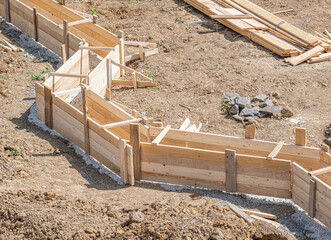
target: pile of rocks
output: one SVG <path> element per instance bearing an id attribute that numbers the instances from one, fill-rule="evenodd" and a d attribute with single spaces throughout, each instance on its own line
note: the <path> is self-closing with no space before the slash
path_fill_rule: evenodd
<path id="1" fill-rule="evenodd" d="M 275 106 L 274 102 L 265 94 L 259 94 L 255 96 L 251 101 L 251 97 L 242 97 L 238 94 L 232 92 L 229 96 L 224 98 L 222 106 L 224 106 L 232 116 L 235 120 L 242 121 L 249 121 L 250 119 L 254 119 L 274 116 L 278 118 L 281 117 L 290 117 L 294 114 L 287 108 L 283 108 Z"/>
<path id="2" fill-rule="evenodd" d="M 325 138 L 325 143 L 331 147 L 331 124 L 330 124 L 325 131 L 325 135 L 326 139 Z"/>

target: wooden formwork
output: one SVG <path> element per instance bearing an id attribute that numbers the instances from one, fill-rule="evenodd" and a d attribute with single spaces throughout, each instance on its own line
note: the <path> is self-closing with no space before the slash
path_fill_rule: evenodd
<path id="1" fill-rule="evenodd" d="M 173 129 L 144 116 L 125 106 L 112 101 L 107 92 L 111 91 L 110 79 L 117 79 L 123 70 L 133 72 L 134 76 L 140 76 L 138 72 L 121 65 L 121 49 L 116 39 L 110 38 L 109 42 L 102 42 L 106 36 L 114 36 L 94 23 L 87 23 L 92 25 L 86 29 L 81 27 L 73 31 L 77 36 L 77 43 L 84 37 L 87 43 L 78 45 L 72 44 L 72 56 L 54 73 L 43 83 L 36 83 L 36 95 L 37 117 L 78 147 L 85 150 L 88 155 L 122 177 L 123 182 L 133 185 L 135 181 L 145 180 L 236 192 L 292 199 L 297 204 L 327 226 L 331 227 L 330 203 L 331 205 L 331 178 L 330 174 L 331 156 L 327 147 L 320 149 L 305 146 L 305 131 L 298 131 L 295 145 L 257 140 L 249 134 L 250 138 L 243 138 Z M 70 12 L 70 9 L 48 0 L 37 1 L 32 0 L 13 1 L 13 5 L 26 3 L 19 8 L 10 9 L 12 21 L 29 34 L 34 34 L 28 24 L 23 25 L 20 15 L 14 12 L 20 9 L 20 14 L 29 13 L 34 5 L 45 17 L 51 25 L 53 20 L 60 24 L 64 15 L 70 20 L 79 20 L 76 14 Z M 95 51 L 104 59 L 91 71 L 89 61 L 88 49 L 80 49 L 80 46 L 92 46 L 93 44 L 115 47 L 110 51 Z M 102 36 L 98 42 L 87 37 L 94 35 L 94 30 L 96 36 Z M 61 48 L 61 41 L 55 42 L 54 50 Z M 0 0 L 0 13 L 3 13 L 3 0 Z M 130 86 L 138 85 L 135 78 L 131 81 Z M 142 81 L 141 86 L 149 85 L 147 81 Z M 124 80 L 113 80 L 120 84 Z M 56 38 L 49 34 L 49 38 Z"/>

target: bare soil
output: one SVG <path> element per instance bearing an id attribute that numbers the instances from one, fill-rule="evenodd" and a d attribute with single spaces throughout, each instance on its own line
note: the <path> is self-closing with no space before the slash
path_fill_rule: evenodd
<path id="1" fill-rule="evenodd" d="M 331 112 L 330 104 L 331 82 L 330 62 L 314 64 L 302 64 L 295 67 L 283 62 L 281 58 L 262 47 L 241 36 L 229 29 L 213 22 L 204 15 L 182 1 L 173 0 L 161 1 L 150 0 L 138 1 L 125 1 L 119 0 L 109 1 L 98 0 L 94 1 L 68 1 L 68 7 L 87 13 L 93 8 L 99 13 L 100 25 L 115 33 L 119 30 L 123 30 L 127 40 L 146 41 L 157 42 L 160 47 L 160 54 L 149 57 L 145 62 L 135 61 L 129 65 L 145 73 L 151 73 L 158 86 L 154 88 L 139 89 L 135 91 L 124 88 L 114 91 L 114 99 L 174 127 L 179 127 L 186 117 L 190 118 L 192 123 L 204 123 L 201 131 L 219 133 L 226 135 L 243 136 L 244 132 L 243 124 L 232 119 L 221 110 L 222 99 L 232 93 L 237 93 L 242 96 L 253 97 L 259 93 L 267 93 L 278 106 L 289 107 L 294 113 L 293 118 L 275 119 L 259 119 L 257 138 L 265 140 L 276 141 L 283 140 L 288 143 L 294 143 L 295 136 L 294 131 L 296 127 L 305 127 L 308 132 L 307 144 L 311 146 L 320 146 L 324 138 L 323 131 L 330 122 Z M 312 1 L 283 1 L 279 0 L 271 1 L 255 0 L 254 2 L 272 12 L 294 8 L 293 12 L 277 15 L 295 25 L 301 25 L 305 19 L 310 18 L 310 24 L 300 27 L 312 34 L 316 31 L 323 31 L 331 28 L 330 20 L 331 4 L 330 0 Z M 187 23 L 210 20 L 212 24 L 187 27 Z M 217 32 L 202 34 L 198 31 L 216 30 Z M 184 22 L 175 21 L 180 17 Z"/>
<path id="2" fill-rule="evenodd" d="M 67 141 L 43 131 L 28 121 L 31 106 L 35 100 L 33 75 L 37 76 L 46 68 L 46 62 L 28 59 L 24 52 L 6 52 L 0 47 L 0 239 L 236 239 L 311 239 L 313 231 L 325 233 L 323 239 L 327 239 L 327 230 L 305 217 L 297 219 L 292 216 L 299 216 L 291 205 L 275 205 L 268 200 L 252 201 L 244 195 L 232 196 L 224 193 L 212 191 L 201 192 L 192 190 L 168 191 L 157 185 L 141 182 L 132 187 L 122 186 L 85 163 L 75 152 L 71 144 Z M 194 121 L 204 123 L 203 131 L 243 136 L 243 125 L 223 115 L 220 106 L 223 98 L 233 91 L 249 97 L 260 92 L 279 95 L 275 99 L 279 105 L 288 105 L 296 115 L 290 119 L 262 119 L 257 138 L 276 141 L 280 140 L 293 141 L 293 128 L 299 126 L 308 128 L 308 144 L 316 146 L 321 144 L 325 127 L 330 122 L 331 110 L 327 103 L 330 97 L 330 62 L 312 65 L 304 64 L 297 67 L 291 67 L 284 63 L 276 56 L 269 57 L 266 50 L 220 25 L 188 27 L 184 24 L 207 19 L 203 15 L 184 4 L 173 0 L 161 1 L 150 0 L 140 1 L 98 1 L 82 2 L 68 1 L 68 6 L 87 13 L 94 7 L 100 14 L 100 24 L 114 32 L 123 28 L 128 40 L 146 40 L 158 43 L 162 52 L 158 55 L 149 58 L 144 62 L 136 61 L 130 65 L 143 72 L 151 72 L 159 87 L 134 90 L 120 89 L 114 92 L 115 99 L 175 127 L 179 126 L 186 116 Z M 308 13 L 302 5 L 309 5 L 311 22 L 307 31 L 322 30 L 329 27 L 330 20 L 325 17 L 330 10 L 330 1 L 320 1 L 318 5 L 312 1 L 278 1 L 258 1 L 260 5 L 270 10 L 278 10 L 284 8 L 294 8 L 295 12 L 283 16 L 297 25 Z M 276 214 L 288 234 L 260 221 L 249 224 L 230 211 L 223 200 L 239 203 L 244 207 Z M 207 31 L 214 29 L 219 32 L 199 35 L 198 30 Z M 176 17 L 182 17 L 185 23 L 175 23 Z M 10 39 L 0 33 L 0 38 Z"/>

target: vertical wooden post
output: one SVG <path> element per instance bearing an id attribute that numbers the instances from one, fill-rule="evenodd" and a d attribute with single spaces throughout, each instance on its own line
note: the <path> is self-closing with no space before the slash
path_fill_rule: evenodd
<path id="1" fill-rule="evenodd" d="M 316 217 L 315 216 L 316 210 L 316 181 L 314 179 L 310 179 L 309 192 L 309 198 L 308 215 L 312 218 Z"/>
<path id="2" fill-rule="evenodd" d="M 84 135 L 85 149 L 85 153 L 88 155 L 90 155 L 90 148 L 89 133 L 89 129 L 88 112 L 87 104 L 86 93 L 86 87 L 82 85 L 81 84 L 81 88 L 82 104 L 83 111 L 84 125 Z"/>
<path id="3" fill-rule="evenodd" d="M 139 44 L 139 53 L 140 59 L 141 61 L 145 61 L 145 55 L 144 51 L 143 46 Z"/>
<path id="4" fill-rule="evenodd" d="M 52 92 L 55 92 L 55 76 L 53 76 L 52 81 Z"/>
<path id="5" fill-rule="evenodd" d="M 65 46 L 65 51 L 66 59 L 69 59 L 69 37 L 68 26 L 68 22 L 65 20 L 63 20 L 63 42 Z"/>
<path id="6" fill-rule="evenodd" d="M 65 0 L 59 0 L 59 3 L 63 5 L 64 7 L 66 4 Z"/>
<path id="7" fill-rule="evenodd" d="M 34 7 L 33 9 L 33 13 L 34 29 L 35 40 L 37 43 L 39 39 L 38 38 L 38 15 L 36 7 Z"/>
<path id="8" fill-rule="evenodd" d="M 127 184 L 128 183 L 128 179 L 126 159 L 126 145 L 127 145 L 124 139 L 121 138 L 119 141 L 120 160 L 120 175 L 123 182 L 123 183 Z"/>
<path id="9" fill-rule="evenodd" d="M 65 44 L 62 44 L 61 47 L 62 60 L 62 64 L 63 64 L 67 61 L 66 54 Z"/>
<path id="10" fill-rule="evenodd" d="M 11 22 L 10 9 L 10 1 L 8 0 L 4 0 L 4 7 L 5 15 L 5 19 L 7 22 Z"/>
<path id="11" fill-rule="evenodd" d="M 106 60 L 107 74 L 107 81 L 106 94 L 106 98 L 109 100 L 111 100 L 111 96 L 112 82 L 112 64 L 110 59 L 108 59 Z"/>
<path id="12" fill-rule="evenodd" d="M 128 183 L 131 185 L 134 185 L 135 183 L 134 171 L 133 158 L 133 149 L 130 145 L 126 145 L 126 162 Z"/>
<path id="13" fill-rule="evenodd" d="M 93 23 L 96 24 L 98 23 L 98 16 L 97 15 L 93 15 L 92 17 L 93 19 Z"/>
<path id="14" fill-rule="evenodd" d="M 137 89 L 137 77 L 136 72 L 133 72 L 133 85 L 134 89 Z"/>
<path id="15" fill-rule="evenodd" d="M 253 124 L 249 124 L 251 125 L 247 125 L 245 128 L 245 138 L 251 139 L 255 139 L 256 129 L 255 125 Z"/>
<path id="16" fill-rule="evenodd" d="M 52 102 L 52 89 L 44 85 L 44 93 L 45 111 L 45 123 L 48 128 L 53 129 L 53 119 Z"/>
<path id="17" fill-rule="evenodd" d="M 225 152 L 225 159 L 226 181 L 226 191 L 229 192 L 236 192 L 237 181 L 236 178 L 236 151 L 226 149 Z"/>
<path id="18" fill-rule="evenodd" d="M 140 125 L 137 123 L 132 123 L 134 124 L 130 124 L 130 145 L 132 146 L 133 150 L 133 158 L 134 176 L 135 180 L 139 181 L 141 178 L 141 166 L 140 147 Z"/>
<path id="19" fill-rule="evenodd" d="M 296 145 L 302 146 L 306 146 L 306 129 L 304 128 L 296 128 Z"/>
<path id="20" fill-rule="evenodd" d="M 120 64 L 125 65 L 125 52 L 124 45 L 125 47 L 124 42 L 124 33 L 121 29 L 120 31 L 119 29 L 118 36 L 120 39 Z M 124 69 L 122 67 L 120 70 L 120 74 L 122 77 L 125 73 Z"/>

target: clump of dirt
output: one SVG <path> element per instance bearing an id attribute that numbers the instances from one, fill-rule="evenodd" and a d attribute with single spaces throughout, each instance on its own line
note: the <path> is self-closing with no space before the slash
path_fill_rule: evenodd
<path id="1" fill-rule="evenodd" d="M 156 202 L 149 205 L 126 207 L 116 207 L 106 204 L 63 196 L 51 192 L 33 191 L 35 190 L 25 191 L 20 190 L 15 192 L 3 192 L 0 197 L 0 239 L 7 239 L 13 236 L 31 239 L 49 238 L 72 239 L 94 239 L 98 238 L 107 239 L 291 239 L 291 237 L 264 223 L 256 221 L 250 225 L 227 208 L 217 206 L 216 202 L 202 198 L 194 199 L 190 202 L 176 202 L 171 200 L 166 202 Z"/>

